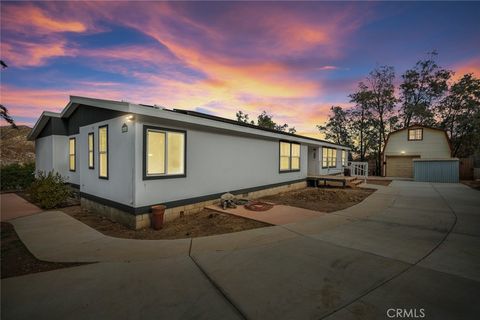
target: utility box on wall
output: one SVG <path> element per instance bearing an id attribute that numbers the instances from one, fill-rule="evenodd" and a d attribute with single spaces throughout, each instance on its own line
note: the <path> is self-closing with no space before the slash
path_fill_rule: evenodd
<path id="1" fill-rule="evenodd" d="M 413 159 L 414 167 L 414 180 L 420 182 L 430 182 L 453 183 L 459 183 L 459 159 L 455 158 L 449 159 Z"/>

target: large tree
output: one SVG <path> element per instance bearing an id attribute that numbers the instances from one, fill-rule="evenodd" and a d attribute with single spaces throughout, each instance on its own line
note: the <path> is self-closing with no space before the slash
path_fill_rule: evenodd
<path id="1" fill-rule="evenodd" d="M 350 126 L 348 118 L 348 111 L 344 110 L 339 106 L 331 106 L 329 118 L 324 125 L 317 125 L 317 127 L 320 131 L 324 133 L 326 139 L 335 143 L 351 147 L 353 147 L 353 144 L 350 132 Z"/>
<path id="2" fill-rule="evenodd" d="M 367 86 L 363 83 L 359 83 L 357 91 L 349 95 L 350 101 L 355 104 L 347 113 L 349 120 L 349 128 L 355 142 L 353 150 L 359 155 L 360 161 L 365 161 L 367 155 L 375 144 L 374 137 L 374 126 L 370 109 L 371 92 L 369 91 Z"/>
<path id="3" fill-rule="evenodd" d="M 471 74 L 467 74 L 451 86 L 449 93 L 441 102 L 437 108 L 438 114 L 440 118 L 440 126 L 448 132 L 450 136 L 453 148 L 452 152 L 454 157 L 465 157 L 470 155 L 480 148 L 480 79 L 476 78 Z"/>
<path id="4" fill-rule="evenodd" d="M 388 133 L 388 129 L 392 126 L 392 122 L 395 118 L 394 110 L 397 100 L 395 96 L 395 88 L 394 84 L 395 74 L 393 67 L 389 66 L 380 66 L 371 71 L 364 82 L 360 82 L 357 91 L 350 96 L 353 102 L 361 105 L 369 112 L 364 115 L 368 116 L 366 122 L 370 128 L 374 128 L 370 135 L 375 141 L 375 147 L 373 153 L 375 156 L 377 165 L 376 170 L 377 175 L 381 175 L 382 162 L 381 155 L 384 144 Z"/>
<path id="5" fill-rule="evenodd" d="M 408 69 L 402 76 L 402 83 L 400 84 L 401 116 L 404 127 L 408 127 L 411 124 L 431 125 L 435 124 L 434 113 L 435 102 L 439 100 L 445 94 L 448 89 L 447 81 L 451 78 L 452 72 L 441 67 L 436 63 L 437 52 L 433 51 L 425 58 L 418 61 L 412 69 Z"/>

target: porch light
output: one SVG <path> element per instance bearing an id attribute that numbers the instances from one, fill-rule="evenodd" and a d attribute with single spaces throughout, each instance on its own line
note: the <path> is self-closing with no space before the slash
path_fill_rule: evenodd
<path id="1" fill-rule="evenodd" d="M 129 121 L 135 120 L 134 119 L 134 115 L 133 115 L 129 114 L 131 115 L 127 115 L 126 119 Z"/>
<path id="2" fill-rule="evenodd" d="M 405 154 L 405 151 L 403 150 L 402 149 L 401 154 Z"/>

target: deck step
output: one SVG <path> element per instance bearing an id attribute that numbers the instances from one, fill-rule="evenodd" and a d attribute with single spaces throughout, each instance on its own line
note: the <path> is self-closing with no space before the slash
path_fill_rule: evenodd
<path id="1" fill-rule="evenodd" d="M 349 185 L 352 187 L 355 187 L 363 183 L 363 180 L 356 179 L 354 180 L 349 181 Z"/>

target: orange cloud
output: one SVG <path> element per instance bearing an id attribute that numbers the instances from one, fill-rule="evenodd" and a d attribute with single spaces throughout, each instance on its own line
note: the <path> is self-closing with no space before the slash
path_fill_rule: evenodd
<path id="1" fill-rule="evenodd" d="M 51 43 L 43 43 L 43 44 L 21 41 L 12 41 L 11 43 L 2 43 L 2 52 L 3 58 L 7 61 L 10 66 L 21 67 L 43 66 L 50 58 L 66 56 L 72 56 L 76 55 L 76 50 L 71 48 L 66 48 L 66 43 L 62 41 Z"/>
<path id="2" fill-rule="evenodd" d="M 456 65 L 453 69 L 455 73 L 452 80 L 457 81 L 466 74 L 473 73 L 475 77 L 480 78 L 480 57 L 477 57 L 466 61 L 464 61 Z"/>
<path id="3" fill-rule="evenodd" d="M 26 31 L 36 33 L 67 32 L 84 32 L 87 30 L 87 26 L 83 23 L 78 21 L 68 21 L 65 19 L 58 19 L 58 16 L 47 15 L 42 9 L 32 4 L 22 4 L 18 5 L 13 5 L 5 6 L 2 10 L 2 28 L 15 31 L 22 32 Z"/>

